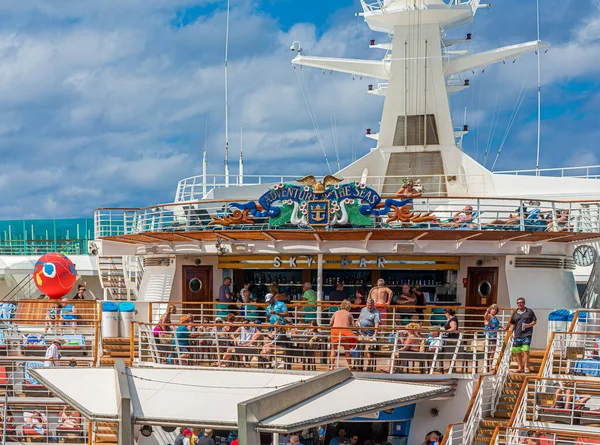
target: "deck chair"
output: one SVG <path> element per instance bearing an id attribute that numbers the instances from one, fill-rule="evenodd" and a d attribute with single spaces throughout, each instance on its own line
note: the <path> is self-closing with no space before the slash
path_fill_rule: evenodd
<path id="1" fill-rule="evenodd" d="M 83 335 L 75 334 L 70 335 L 63 335 L 63 344 L 62 349 L 83 349 L 85 346 L 85 339 Z"/>
<path id="2" fill-rule="evenodd" d="M 57 438 L 80 439 L 82 436 L 83 431 L 81 423 L 81 415 L 78 411 L 68 412 L 61 411 L 59 414 L 59 419 L 56 428 Z"/>
<path id="3" fill-rule="evenodd" d="M 48 422 L 47 418 L 45 414 L 38 411 L 27 412 L 27 411 L 23 413 L 23 436 L 32 439 L 42 438 L 48 435 Z"/>
<path id="4" fill-rule="evenodd" d="M 23 336 L 23 341 L 22 339 L 24 349 L 33 350 L 46 349 L 46 343 L 45 336 L 40 334 L 28 334 Z"/>

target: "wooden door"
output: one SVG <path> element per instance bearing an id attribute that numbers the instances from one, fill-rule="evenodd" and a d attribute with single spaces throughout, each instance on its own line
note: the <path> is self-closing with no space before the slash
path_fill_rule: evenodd
<path id="1" fill-rule="evenodd" d="M 498 267 L 473 267 L 468 269 L 466 306 L 475 307 L 486 307 L 497 303 L 498 283 Z"/>
<path id="2" fill-rule="evenodd" d="M 183 266 L 182 271 L 182 283 L 183 281 L 182 298 L 182 302 L 208 302 L 212 301 L 212 266 Z M 199 281 L 202 285 L 199 286 Z"/>

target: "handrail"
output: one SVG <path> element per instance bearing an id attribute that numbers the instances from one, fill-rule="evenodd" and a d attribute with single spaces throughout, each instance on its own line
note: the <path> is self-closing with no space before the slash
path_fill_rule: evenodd
<path id="1" fill-rule="evenodd" d="M 521 431 L 526 431 L 539 432 L 545 434 L 555 434 L 560 433 L 562 436 L 578 438 L 583 433 L 570 430 L 550 429 L 544 429 L 528 427 L 513 427 L 510 426 L 506 427 L 496 427 L 502 429 L 509 429 Z M 583 434 L 587 437 L 596 439 L 600 439 L 600 434 L 593 432 L 587 432 L 587 431 Z"/>
<path id="2" fill-rule="evenodd" d="M 393 326 L 367 327 L 354 326 L 349 329 L 351 330 L 363 330 L 389 332 L 392 331 L 405 331 L 409 332 L 414 331 L 427 331 L 426 327 L 421 326 L 421 329 L 409 329 L 405 326 Z M 186 324 L 186 326 L 199 327 L 220 327 L 227 326 L 227 323 L 216 323 L 210 322 L 208 323 L 192 323 Z M 299 328 L 306 328 L 311 326 L 307 323 L 302 323 L 300 324 L 284 324 L 277 326 L 281 329 L 288 330 L 295 330 Z M 243 325 L 238 322 L 232 324 L 238 327 L 244 326 L 255 327 L 260 327 L 264 328 L 272 325 L 261 323 L 248 323 Z M 478 333 L 489 332 L 489 331 L 470 329 L 460 329 L 451 332 L 460 333 Z M 148 322 L 132 321 L 132 323 L 142 326 L 156 326 L 158 322 Z M 326 331 L 336 329 L 335 327 L 328 325 L 319 325 L 318 328 Z M 180 323 L 162 323 L 163 326 L 175 327 L 180 326 Z M 433 330 L 433 332 L 444 332 L 437 330 Z"/>
<path id="3" fill-rule="evenodd" d="M 467 422 L 473 408 L 475 402 L 475 398 L 477 394 L 478 394 L 481 387 L 484 376 L 485 375 L 480 375 L 474 390 L 464 417 L 463 419 L 463 423 Z"/>
<path id="4" fill-rule="evenodd" d="M 447 443 L 451 434 L 452 428 L 453 428 L 453 424 L 449 424 L 446 429 L 444 434 L 440 445 L 447 445 Z"/>
<path id="5" fill-rule="evenodd" d="M 580 313 L 585 313 L 600 314 L 600 309 L 579 309 L 574 312 L 569 328 L 567 332 L 572 333 L 576 333 L 575 329 L 578 323 Z"/>
<path id="6" fill-rule="evenodd" d="M 489 443 L 491 444 L 489 445 L 495 445 L 498 439 L 498 436 L 502 428 L 507 429 L 504 427 L 497 426 L 494 430 Z"/>
<path id="7" fill-rule="evenodd" d="M 556 332 L 557 331 L 552 331 L 550 337 L 548 341 L 546 350 L 545 351 L 544 356 L 539 369 L 538 376 L 540 378 L 542 378 L 550 355 L 551 350 L 553 350 L 553 345 Z"/>
<path id="8" fill-rule="evenodd" d="M 225 303 L 220 301 L 192 302 L 187 302 L 179 301 L 175 302 L 171 301 L 159 302 L 146 302 L 142 301 L 135 304 L 143 303 L 148 304 L 150 309 L 155 305 L 160 305 L 167 306 L 167 305 L 188 307 L 199 306 L 212 306 L 223 305 L 223 304 L 231 306 L 240 305 L 244 305 L 247 303 L 229 302 Z M 308 306 L 313 307 L 317 306 L 326 307 L 338 307 L 341 302 L 327 301 L 318 301 L 312 304 L 313 305 L 300 301 L 285 302 L 287 306 L 294 306 L 303 307 Z M 483 313 L 487 307 L 475 306 L 462 306 L 457 304 L 455 305 L 427 305 L 426 309 L 444 309 L 449 308 L 455 310 L 478 310 Z M 390 307 L 411 309 L 423 309 L 425 306 L 399 304 L 393 305 L 389 304 Z M 266 307 L 270 305 L 267 303 L 248 303 L 260 307 Z M 498 308 L 498 311 L 514 311 L 514 308 Z M 352 305 L 352 307 L 363 307 L 366 305 Z"/>
<path id="9" fill-rule="evenodd" d="M 516 402 L 508 422 L 508 426 L 513 426 L 522 402 L 525 396 L 529 383 L 529 377 L 525 377 L 520 391 Z"/>
<path id="10" fill-rule="evenodd" d="M 32 274 L 28 274 L 30 275 L 27 275 L 14 286 L 0 301 L 4 302 L 5 301 L 11 301 L 15 295 L 17 295 L 23 288 L 28 287 L 33 280 L 33 278 Z"/>
<path id="11" fill-rule="evenodd" d="M 135 341 L 134 337 L 135 333 L 135 324 L 133 320 L 130 323 L 130 335 L 129 339 L 130 353 L 130 358 L 131 362 L 129 363 L 133 364 L 135 356 Z"/>
<path id="12" fill-rule="evenodd" d="M 513 332 L 513 327 L 512 327 L 509 322 L 509 325 L 506 330 L 507 330 L 507 333 L 501 348 L 498 354 L 498 357 L 502 357 L 504 354 Z M 497 361 L 493 374 L 497 374 L 500 364 L 500 360 Z M 510 321 L 516 309 L 513 309 L 513 310 L 509 318 Z"/>
<path id="13" fill-rule="evenodd" d="M 453 200 L 453 199 L 466 201 L 467 200 L 512 201 L 536 202 L 561 203 L 596 203 L 600 204 L 600 200 L 588 199 L 563 200 L 534 198 L 524 197 L 512 197 L 478 196 L 429 196 L 425 194 L 414 200 L 434 199 Z M 165 203 L 144 207 L 131 208 L 105 207 L 95 209 L 95 212 L 102 211 L 132 211 L 151 210 L 158 209 L 162 207 L 170 207 L 183 205 L 204 204 L 219 204 L 238 203 L 240 199 L 235 200 L 230 199 L 228 200 L 196 200 L 177 202 Z M 393 195 L 380 195 L 383 200 L 396 197 Z"/>
<path id="14" fill-rule="evenodd" d="M 494 174 L 512 174 L 517 175 L 520 173 L 536 173 L 536 176 L 544 176 L 539 173 L 546 172 L 559 172 L 564 173 L 560 176 L 563 177 L 565 171 L 582 170 L 587 170 L 588 172 L 585 176 L 566 176 L 575 178 L 580 177 L 589 177 L 589 170 L 592 169 L 600 169 L 600 165 L 591 165 L 589 166 L 561 167 L 548 168 L 542 169 L 531 169 L 515 170 L 495 171 Z M 590 175 L 594 177 L 600 176 L 600 172 L 598 175 Z"/>
<path id="15" fill-rule="evenodd" d="M 94 324 L 94 340 L 95 344 L 93 358 L 93 362 L 95 366 L 98 362 L 98 351 L 101 345 L 99 343 L 99 331 L 100 333 L 99 327 L 99 323 L 97 322 L 95 323 Z"/>

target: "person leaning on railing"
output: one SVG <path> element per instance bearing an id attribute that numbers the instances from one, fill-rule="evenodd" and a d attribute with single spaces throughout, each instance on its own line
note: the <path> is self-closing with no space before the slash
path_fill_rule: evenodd
<path id="1" fill-rule="evenodd" d="M 500 322 L 497 317 L 498 309 L 499 311 L 497 304 L 493 304 L 488 307 L 484 315 L 484 329 L 486 338 L 488 343 L 490 362 L 490 364 L 493 360 L 497 345 L 497 340 L 498 332 L 501 328 Z"/>
<path id="2" fill-rule="evenodd" d="M 271 301 L 273 301 L 267 308 L 267 322 L 272 325 L 276 323 L 283 324 L 287 323 L 286 317 L 288 317 L 289 313 L 287 306 L 283 300 L 285 299 L 283 295 L 279 293 L 274 295 Z"/>
<path id="3" fill-rule="evenodd" d="M 354 319 L 352 315 L 349 311 L 351 308 L 351 303 L 347 300 L 343 300 L 340 305 L 340 309 L 334 313 L 330 321 L 332 327 L 330 340 L 331 342 L 331 359 L 330 370 L 335 369 L 335 360 L 339 347 L 344 347 L 345 356 L 349 367 L 352 368 L 352 361 L 351 350 L 355 347 L 358 342 L 358 338 L 351 329 L 354 327 Z"/>

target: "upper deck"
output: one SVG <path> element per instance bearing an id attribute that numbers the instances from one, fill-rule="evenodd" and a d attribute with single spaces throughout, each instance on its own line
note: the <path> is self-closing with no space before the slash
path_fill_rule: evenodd
<path id="1" fill-rule="evenodd" d="M 142 208 L 97 209 L 94 216 L 95 233 L 97 237 L 111 240 L 137 243 L 206 241 L 213 242 L 219 238 L 236 241 L 301 240 L 320 240 L 377 241 L 391 240 L 404 241 L 417 240 L 462 241 L 467 240 L 504 242 L 508 241 L 573 243 L 600 238 L 600 201 L 574 200 L 552 201 L 539 199 L 440 197 L 397 198 L 387 195 L 381 196 L 371 189 L 356 187 L 345 196 L 344 186 L 330 191 L 320 197 L 310 192 L 303 196 L 304 188 L 279 184 L 256 199 L 245 202 L 214 200 L 189 201 Z M 328 215 L 320 215 L 315 205 L 328 209 Z M 327 221 L 315 221 L 311 216 L 323 216 Z"/>

